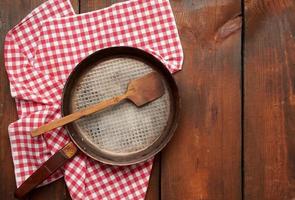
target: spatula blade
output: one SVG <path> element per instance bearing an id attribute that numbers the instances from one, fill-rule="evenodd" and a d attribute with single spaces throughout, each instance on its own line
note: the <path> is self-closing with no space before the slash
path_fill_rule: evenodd
<path id="1" fill-rule="evenodd" d="M 163 82 L 160 74 L 156 72 L 152 72 L 150 73 L 137 79 L 130 81 L 128 88 L 127 95 L 128 93 L 128 99 L 133 102 L 136 106 L 142 106 L 145 104 L 155 100 L 161 97 L 164 93 L 165 92 Z"/>

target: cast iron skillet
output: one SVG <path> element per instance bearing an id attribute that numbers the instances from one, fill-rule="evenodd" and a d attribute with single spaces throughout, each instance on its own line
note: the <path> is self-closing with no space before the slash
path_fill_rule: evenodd
<path id="1" fill-rule="evenodd" d="M 24 197 L 30 191 L 41 183 L 69 160 L 80 150 L 88 156 L 98 161 L 108 164 L 121 166 L 135 164 L 146 160 L 152 157 L 164 148 L 171 138 L 177 126 L 179 115 L 180 101 L 177 86 L 171 74 L 167 69 L 164 64 L 152 55 L 142 50 L 131 47 L 110 47 L 96 52 L 87 57 L 79 63 L 71 73 L 67 80 L 63 90 L 62 103 L 62 115 L 65 116 L 72 113 L 71 97 L 76 85 L 77 80 L 84 75 L 95 65 L 100 62 L 114 58 L 126 57 L 136 59 L 145 63 L 160 74 L 168 87 L 168 91 L 170 96 L 170 112 L 167 124 L 161 135 L 149 146 L 141 151 L 130 154 L 120 155 L 111 153 L 101 150 L 96 146 L 85 138 L 85 134 L 78 129 L 74 122 L 65 126 L 67 132 L 71 139 L 71 141 L 49 159 L 38 169 L 16 190 L 15 195 L 18 198 Z"/>

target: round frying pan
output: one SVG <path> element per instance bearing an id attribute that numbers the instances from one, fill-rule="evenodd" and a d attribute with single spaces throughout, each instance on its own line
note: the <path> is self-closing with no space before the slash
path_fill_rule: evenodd
<path id="1" fill-rule="evenodd" d="M 80 151 L 92 158 L 103 163 L 113 165 L 129 165 L 138 163 L 147 160 L 164 148 L 171 138 L 177 126 L 179 109 L 179 98 L 177 86 L 172 76 L 163 63 L 152 55 L 140 49 L 129 47 L 112 47 L 97 51 L 80 62 L 71 73 L 67 80 L 63 90 L 62 105 L 62 115 L 66 116 L 78 110 L 107 99 L 116 96 L 125 92 L 129 81 L 139 78 L 151 72 L 155 71 L 159 73 L 163 83 L 165 92 L 160 98 L 141 107 L 137 107 L 126 100 L 115 106 L 73 122 L 65 126 L 71 141 L 49 159 L 26 180 L 16 191 L 15 195 L 21 198 L 38 185 Z"/>

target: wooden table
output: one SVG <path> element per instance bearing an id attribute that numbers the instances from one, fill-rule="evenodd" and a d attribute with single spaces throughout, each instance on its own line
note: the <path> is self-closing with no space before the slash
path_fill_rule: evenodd
<path id="1" fill-rule="evenodd" d="M 165 150 L 156 158 L 147 196 L 151 200 L 163 199 L 168 200 L 220 200 L 240 199 L 255 200 L 269 199 L 278 200 L 295 200 L 295 39 L 295 0 L 171 0 L 185 54 L 183 70 L 175 75 L 179 86 L 182 103 L 181 120 L 174 138 Z M 1 158 L 0 173 L 0 191 L 1 199 L 12 199 L 15 188 L 15 182 L 7 130 L 8 124 L 16 120 L 15 104 L 9 93 L 9 86 L 3 62 L 3 43 L 5 34 L 29 12 L 45 0 L 0 0 L 1 63 L 0 78 L 0 107 L 1 139 L 0 154 Z M 30 199 L 70 199 L 63 179 L 44 187 L 36 190 L 30 195 Z M 111 5 L 115 0 L 72 0 L 77 12 L 85 12 Z"/>

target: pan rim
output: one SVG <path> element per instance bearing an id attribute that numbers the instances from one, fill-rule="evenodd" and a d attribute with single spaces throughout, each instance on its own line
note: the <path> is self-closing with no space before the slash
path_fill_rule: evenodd
<path id="1" fill-rule="evenodd" d="M 138 151 L 142 154 L 140 157 L 136 157 L 132 159 L 119 159 L 119 156 L 115 156 L 112 158 L 107 154 L 103 154 L 103 152 L 99 152 L 102 154 L 95 154 L 86 147 L 83 147 L 83 139 L 81 142 L 81 138 L 77 137 L 79 134 L 72 133 L 74 132 L 73 124 L 69 124 L 65 126 L 66 131 L 70 138 L 79 149 L 88 156 L 96 160 L 106 164 L 114 165 L 119 166 L 123 166 L 135 164 L 148 160 L 162 150 L 168 143 L 171 139 L 178 125 L 179 118 L 180 102 L 179 94 L 177 85 L 172 75 L 166 67 L 161 61 L 151 54 L 141 49 L 133 47 L 125 46 L 118 46 L 114 47 L 110 47 L 99 50 L 91 54 L 82 60 L 72 71 L 68 77 L 64 86 L 62 94 L 62 105 L 61 103 L 62 116 L 68 115 L 68 108 L 71 106 L 66 106 L 69 102 L 67 96 L 71 90 L 71 86 L 76 77 L 80 76 L 76 74 L 82 71 L 82 67 L 90 63 L 96 63 L 103 60 L 102 57 L 105 56 L 104 58 L 110 58 L 114 56 L 124 55 L 128 56 L 128 55 L 137 57 L 145 62 L 149 63 L 152 68 L 160 73 L 168 84 L 169 88 L 170 101 L 172 98 L 173 114 L 170 124 L 167 130 L 163 131 L 160 135 L 161 136 L 155 140 L 161 140 L 157 145 L 151 144 L 148 148 Z M 164 135 L 166 137 L 161 137 Z"/>

